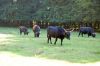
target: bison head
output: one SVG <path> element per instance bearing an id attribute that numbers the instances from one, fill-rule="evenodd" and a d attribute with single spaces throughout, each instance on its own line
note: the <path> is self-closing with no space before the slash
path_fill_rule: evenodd
<path id="1" fill-rule="evenodd" d="M 24 35 L 28 35 L 30 33 L 28 32 L 24 32 Z"/>
<path id="2" fill-rule="evenodd" d="M 96 33 L 92 33 L 92 37 L 96 38 L 94 37 L 96 37 Z"/>
<path id="3" fill-rule="evenodd" d="M 65 36 L 66 38 L 70 40 L 70 31 L 66 31 Z"/>
<path id="4" fill-rule="evenodd" d="M 74 30 L 74 28 L 70 29 L 72 30 L 69 29 L 65 30 L 64 28 L 65 32 L 65 37 L 70 40 L 71 32 L 75 31 Z"/>

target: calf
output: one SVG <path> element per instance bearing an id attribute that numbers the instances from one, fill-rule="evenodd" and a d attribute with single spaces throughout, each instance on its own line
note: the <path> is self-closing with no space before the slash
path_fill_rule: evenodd
<path id="1" fill-rule="evenodd" d="M 20 32 L 20 36 L 23 32 L 25 34 L 23 35 L 28 35 L 29 31 L 28 33 L 28 28 L 24 26 L 20 26 L 19 28 Z"/>
<path id="2" fill-rule="evenodd" d="M 81 33 L 82 37 L 83 37 L 83 34 L 87 34 L 89 38 L 89 36 L 95 37 L 96 35 L 94 32 L 93 28 L 89 27 L 80 27 L 79 31 L 79 35 L 78 35 L 79 37 Z"/>
<path id="3" fill-rule="evenodd" d="M 62 45 L 63 40 L 65 37 L 70 40 L 70 31 L 66 31 L 65 29 L 61 27 L 56 27 L 58 26 L 54 27 L 56 26 L 50 26 L 47 28 L 47 32 L 48 44 L 50 39 L 50 43 L 52 44 L 51 39 L 51 37 L 55 38 L 55 40 L 54 44 L 56 44 L 58 38 L 61 39 L 61 45 Z"/>

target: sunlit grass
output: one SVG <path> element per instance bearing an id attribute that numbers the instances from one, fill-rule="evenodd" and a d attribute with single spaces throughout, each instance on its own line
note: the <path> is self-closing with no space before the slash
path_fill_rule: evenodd
<path id="1" fill-rule="evenodd" d="M 86 34 L 84 37 L 78 37 L 78 32 L 72 32 L 71 39 L 71 40 L 64 39 L 63 44 L 63 46 L 60 45 L 60 41 L 59 39 L 56 45 L 52 44 L 48 44 L 47 42 L 46 33 L 46 29 L 42 29 L 41 33 L 40 38 L 34 38 L 34 35 L 31 28 L 29 29 L 29 33 L 30 32 L 28 36 L 27 35 L 23 36 L 25 35 L 20 35 L 19 32 L 18 28 L 14 28 L 0 27 L 0 51 L 3 51 L 15 53 L 19 55 L 31 57 L 35 57 L 44 58 L 54 59 L 63 60 L 71 62 L 78 62 L 82 63 L 95 62 L 100 61 L 100 34 L 98 33 L 97 32 L 97 37 L 95 38 L 90 37 L 88 38 Z M 54 42 L 54 39 L 51 40 Z"/>
<path id="2" fill-rule="evenodd" d="M 0 43 L 3 44 L 9 44 L 9 41 L 15 41 L 13 39 L 9 39 L 9 37 L 14 37 L 14 35 L 8 34 L 0 34 Z"/>

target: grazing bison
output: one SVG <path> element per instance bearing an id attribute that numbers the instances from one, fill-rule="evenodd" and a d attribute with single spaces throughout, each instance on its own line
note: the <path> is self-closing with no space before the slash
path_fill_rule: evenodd
<path id="1" fill-rule="evenodd" d="M 24 26 L 20 26 L 19 28 L 20 32 L 20 36 L 23 32 L 25 34 L 23 35 L 28 35 L 29 31 L 28 33 L 28 28 Z"/>
<path id="2" fill-rule="evenodd" d="M 58 38 L 61 39 L 61 46 L 63 41 L 63 40 L 65 37 L 70 40 L 70 31 L 66 31 L 64 28 L 56 26 L 50 26 L 47 28 L 47 32 L 48 44 L 50 39 L 50 43 L 52 44 L 51 39 L 51 37 L 55 38 L 55 40 L 54 44 L 56 44 Z"/>
<path id="3" fill-rule="evenodd" d="M 34 37 L 39 37 L 40 33 L 40 27 L 38 25 L 34 25 L 32 29 L 33 29 L 34 35 Z"/>
<path id="4" fill-rule="evenodd" d="M 83 34 L 88 34 L 88 38 L 90 36 L 95 37 L 96 35 L 94 32 L 93 28 L 89 27 L 80 27 L 79 31 L 79 35 L 78 35 L 79 37 L 81 33 L 82 37 L 83 37 Z"/>

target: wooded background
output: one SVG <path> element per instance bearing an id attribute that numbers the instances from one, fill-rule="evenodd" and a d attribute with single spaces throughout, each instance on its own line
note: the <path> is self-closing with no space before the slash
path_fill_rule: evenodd
<path id="1" fill-rule="evenodd" d="M 16 27 L 20 25 L 24 25 L 30 27 L 32 27 L 32 22 L 34 21 L 38 23 L 42 28 L 46 28 L 49 25 L 56 25 L 63 26 L 67 28 L 73 28 L 73 26 L 76 30 L 77 29 L 81 26 L 90 26 L 97 30 L 95 31 L 100 31 L 100 0 L 0 0 L 0 26 L 7 26 Z"/>

